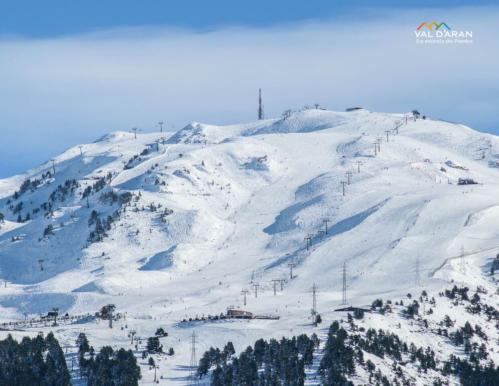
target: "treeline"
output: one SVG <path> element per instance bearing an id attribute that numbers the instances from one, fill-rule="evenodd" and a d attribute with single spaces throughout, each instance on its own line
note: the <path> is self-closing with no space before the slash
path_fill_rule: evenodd
<path id="1" fill-rule="evenodd" d="M 23 201 L 19 201 L 15 205 L 12 201 L 20 198 L 22 194 L 23 194 L 29 190 L 33 193 L 41 184 L 46 182 L 47 178 L 51 178 L 50 172 L 47 172 L 47 174 L 43 174 L 42 179 L 25 180 L 22 184 L 19 191 L 15 192 L 12 198 L 7 201 L 7 203 L 13 215 L 17 215 L 17 222 L 25 222 L 31 220 L 32 215 L 37 215 L 42 209 L 46 217 L 52 216 L 54 211 L 54 205 L 58 202 L 64 202 L 68 196 L 74 194 L 80 185 L 75 179 L 69 179 L 64 182 L 64 184 L 58 185 L 50 194 L 47 201 L 43 203 L 38 207 L 32 209 L 31 214 L 28 209 L 25 217 L 23 217 L 22 213 L 25 209 Z"/>
<path id="2" fill-rule="evenodd" d="M 414 344 L 405 342 L 396 334 L 380 329 L 366 329 L 356 325 L 353 317 L 348 315 L 348 331 L 335 320 L 330 327 L 319 369 L 321 386 L 353 386 L 352 377 L 359 373 L 366 373 L 368 377 L 367 381 L 369 385 L 384 386 L 414 385 L 415 380 L 408 375 L 405 367 L 411 365 L 417 372 L 430 374 L 433 386 L 440 386 L 445 384 L 450 375 L 455 376 L 463 386 L 499 386 L 499 368 L 488 357 L 485 345 L 464 344 L 464 352 L 468 356 L 462 359 L 452 355 L 446 360 L 438 359 L 434 351 L 429 347 L 418 347 Z M 320 344 L 315 334 L 310 338 L 304 335 L 287 339 L 265 341 L 261 338 L 236 357 L 233 345 L 229 342 L 223 349 L 211 348 L 201 358 L 197 372 L 199 378 L 210 376 L 211 386 L 292 386 L 305 385 L 305 368 L 312 364 L 313 352 Z M 466 336 L 484 334 L 476 325 L 473 329 L 468 322 L 464 327 L 458 330 Z M 368 354 L 373 355 L 390 364 L 386 369 L 378 368 L 372 360 L 364 358 Z M 382 303 L 378 301 L 375 308 L 383 307 Z"/>
<path id="3" fill-rule="evenodd" d="M 10 334 L 5 340 L 0 341 L 0 385 L 5 386 L 29 386 L 33 385 L 42 386 L 70 386 L 70 376 L 63 352 L 57 340 L 51 332 L 44 338 L 41 334 L 33 338 L 25 337 L 19 342 L 13 339 Z"/>
<path id="4" fill-rule="evenodd" d="M 87 338 L 84 333 L 80 333 L 76 341 L 78 348 L 78 360 L 81 376 L 87 379 L 88 386 L 136 386 L 141 378 L 140 368 L 137 364 L 136 358 L 131 350 L 125 350 L 122 348 L 115 352 L 110 346 L 103 346 L 99 353 L 95 354 L 93 347 L 91 347 Z"/>
<path id="5" fill-rule="evenodd" d="M 307 335 L 302 335 L 289 339 L 283 338 L 279 341 L 272 339 L 268 341 L 261 339 L 255 342 L 254 346 L 248 346 L 240 355 L 236 357 L 233 345 L 230 341 L 222 351 L 212 348 L 205 352 L 199 363 L 197 374 L 199 378 L 204 378 L 211 369 L 211 386 L 261 386 L 274 385 L 303 386 L 305 379 L 305 368 L 311 365 L 313 360 L 313 351 L 319 344 L 318 337 L 314 333 L 310 339 Z"/>
<path id="6" fill-rule="evenodd" d="M 19 343 L 10 335 L 4 340 L 0 340 L 0 386 L 71 386 L 71 378 L 63 351 L 53 334 L 49 333 L 45 338 L 40 334 L 34 338 L 24 337 Z M 115 352 L 110 346 L 104 346 L 97 355 L 89 343 L 84 333 L 80 333 L 76 342 L 78 349 L 78 359 L 81 376 L 87 380 L 88 386 L 136 386 L 141 377 L 140 368 L 132 351 L 121 349 Z"/>
<path id="7" fill-rule="evenodd" d="M 400 339 L 397 335 L 381 330 L 368 329 L 364 336 L 357 334 L 350 334 L 335 321 L 329 329 L 328 338 L 319 369 L 323 386 L 354 386 L 348 378 L 356 373 L 356 366 L 361 366 L 369 373 L 369 385 L 383 385 L 383 386 L 412 384 L 401 367 L 411 362 L 420 371 L 425 373 L 432 370 L 440 374 L 446 379 L 451 374 L 458 377 L 462 386 L 492 386 L 499 385 L 499 368 L 491 361 L 482 364 L 481 360 L 486 358 L 486 354 L 481 356 L 474 350 L 469 351 L 465 350 L 470 357 L 463 359 L 451 355 L 449 359 L 440 363 L 436 358 L 434 351 L 430 348 L 417 347 L 413 344 L 408 344 Z M 393 381 L 391 380 L 377 368 L 371 360 L 364 361 L 364 352 L 370 353 L 380 358 L 385 358 L 391 360 L 394 373 Z M 433 385 L 443 385 L 444 383 L 440 378 L 436 378 Z"/>

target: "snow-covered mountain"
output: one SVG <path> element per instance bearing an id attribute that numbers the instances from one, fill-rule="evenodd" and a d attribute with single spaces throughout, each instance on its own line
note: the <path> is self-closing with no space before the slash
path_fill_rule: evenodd
<path id="1" fill-rule="evenodd" d="M 314 282 L 318 289 L 317 308 L 326 323 L 346 315 L 334 311 L 342 300 L 342 272 L 345 263 L 348 304 L 367 306 L 376 298 L 395 299 L 423 290 L 434 294 L 457 283 L 485 289 L 497 307 L 496 285 L 489 273 L 492 260 L 499 251 L 499 138 L 456 124 L 427 118 L 414 120 L 412 115 L 375 113 L 364 110 L 337 112 L 314 109 L 293 113 L 289 117 L 228 126 L 193 123 L 178 132 L 139 134 L 114 132 L 90 144 L 76 146 L 35 169 L 0 182 L 0 211 L 5 217 L 0 226 L 0 278 L 6 282 L 0 289 L 0 323 L 47 312 L 54 307 L 71 314 L 94 313 L 104 304 L 115 303 L 118 311 L 127 315 L 122 329 L 107 330 L 103 321 L 58 327 L 59 340 L 70 343 L 82 328 L 97 344 L 129 345 L 127 333 L 133 327 L 145 338 L 162 326 L 170 332 L 163 345 L 174 346 L 177 354 L 160 365 L 165 384 L 186 382 L 184 366 L 189 364 L 191 334 L 194 329 L 199 337 L 198 351 L 233 340 L 239 350 L 258 338 L 314 331 L 309 319 Z M 183 319 L 224 312 L 231 306 L 246 309 L 256 314 L 279 315 L 279 320 L 228 321 L 223 323 L 178 323 Z M 491 356 L 497 362 L 497 331 L 493 331 Z M 240 291 L 249 290 L 246 307 Z M 144 383 L 151 379 L 150 371 L 144 368 Z M 452 307 L 452 303 L 436 314 L 440 317 Z M 374 316 L 365 323 L 382 323 Z M 295 277 L 290 280 L 290 263 Z"/>

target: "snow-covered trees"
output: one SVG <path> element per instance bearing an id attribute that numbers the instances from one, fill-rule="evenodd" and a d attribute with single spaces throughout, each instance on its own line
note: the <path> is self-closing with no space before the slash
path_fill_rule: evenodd
<path id="1" fill-rule="evenodd" d="M 168 335 L 168 333 L 164 331 L 165 330 L 161 327 L 157 329 L 155 333 L 155 336 L 160 337 L 167 337 Z"/>
<path id="2" fill-rule="evenodd" d="M 137 364 L 137 361 L 131 350 L 125 350 L 122 348 L 117 351 L 108 346 L 104 346 L 97 355 L 94 355 L 94 350 L 89 344 L 85 334 L 80 333 L 76 342 L 79 349 L 78 354 L 80 369 L 82 374 L 88 381 L 88 386 L 133 386 L 138 385 L 138 381 L 141 377 L 140 368 Z"/>
<path id="3" fill-rule="evenodd" d="M 346 331 L 342 328 L 340 326 L 338 322 L 334 322 L 330 327 L 323 358 L 320 363 L 319 371 L 324 385 L 342 385 L 347 386 L 354 385 L 346 379 L 348 374 L 353 374 L 355 370 L 354 358 L 355 354 L 353 349 L 346 342 L 348 335 Z"/>
<path id="4" fill-rule="evenodd" d="M 49 333 L 45 339 L 41 334 L 34 338 L 24 337 L 20 343 L 13 339 L 10 335 L 4 340 L 0 341 L 0 385 L 17 386 L 33 385 L 48 386 L 70 386 L 70 376 L 66 364 L 63 352 L 58 342 L 52 333 Z"/>
<path id="5" fill-rule="evenodd" d="M 159 338 L 156 336 L 152 337 L 149 337 L 147 341 L 147 345 L 146 347 L 148 352 L 151 353 L 159 353 L 163 352 L 163 347 L 160 343 Z"/>
<path id="6" fill-rule="evenodd" d="M 235 386 L 284 384 L 282 385 L 296 386 L 303 385 L 305 377 L 305 366 L 309 366 L 313 359 L 313 350 L 319 344 L 316 335 L 312 339 L 305 335 L 301 335 L 290 339 L 283 338 L 279 341 L 272 339 L 268 341 L 261 339 L 255 342 L 253 347 L 249 346 L 237 357 L 232 343 L 228 342 L 222 351 L 212 348 L 205 352 L 199 363 L 197 374 L 202 379 L 212 368 L 211 385 L 231 385 Z"/>

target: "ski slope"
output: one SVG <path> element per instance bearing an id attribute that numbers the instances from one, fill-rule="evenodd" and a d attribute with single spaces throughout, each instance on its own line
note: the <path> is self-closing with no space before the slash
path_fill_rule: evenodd
<path id="1" fill-rule="evenodd" d="M 211 345 L 220 346 L 232 339 L 238 351 L 261 337 L 276 337 L 314 331 L 310 325 L 311 289 L 314 282 L 319 288 L 318 309 L 326 323 L 343 315 L 334 312 L 342 298 L 342 266 L 346 262 L 349 304 L 368 305 L 377 297 L 393 298 L 417 291 L 415 267 L 419 266 L 421 284 L 428 291 L 438 291 L 454 282 L 496 290 L 484 276 L 489 259 L 499 253 L 499 138 L 456 124 L 430 119 L 406 120 L 406 114 L 307 110 L 296 112 L 286 119 L 270 119 L 247 124 L 220 126 L 193 123 L 176 133 L 112 133 L 92 143 L 76 146 L 35 169 L 0 182 L 0 211 L 6 219 L 0 226 L 0 279 L 7 283 L 0 287 L 0 323 L 43 314 L 55 307 L 71 314 L 95 313 L 101 306 L 112 302 L 127 318 L 110 331 L 103 320 L 58 327 L 55 334 L 62 343 L 71 345 L 80 331 L 86 332 L 92 345 L 131 346 L 127 334 L 133 327 L 144 340 L 162 326 L 171 335 L 161 340 L 165 348 L 174 347 L 176 354 L 159 362 L 164 384 L 187 384 L 191 351 L 190 336 L 194 330 L 198 336 L 198 355 Z M 229 306 L 246 309 L 254 313 L 279 315 L 279 320 L 230 321 L 179 323 L 183 318 L 224 313 Z M 94 209 L 103 218 L 120 213 L 101 242 L 89 243 L 89 219 Z M 109 192 L 134 195 L 126 210 L 102 196 Z M 40 180 L 39 185 L 14 199 L 13 195 L 27 178 Z M 83 198 L 84 191 L 102 178 L 106 179 L 104 188 Z M 67 193 L 50 195 L 69 180 L 76 180 L 75 188 Z M 273 279 L 285 279 L 284 288 L 274 296 Z M 152 373 L 143 365 L 143 384 L 151 383 Z M 473 179 L 478 185 L 458 185 L 459 178 Z M 250 290 L 247 307 L 243 307 L 242 289 Z M 51 212 L 40 209 L 43 204 L 51 201 Z M 294 279 L 290 279 L 289 264 L 294 264 Z M 18 214 L 24 219 L 29 212 L 30 220 L 18 223 Z M 12 209 L 22 201 L 22 209 L 14 214 Z M 54 232 L 42 236 L 50 224 Z M 254 284 L 258 284 L 258 297 L 254 297 Z"/>

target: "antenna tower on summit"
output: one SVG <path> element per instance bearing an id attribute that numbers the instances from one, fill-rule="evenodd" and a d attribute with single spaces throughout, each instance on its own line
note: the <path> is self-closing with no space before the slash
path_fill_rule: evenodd
<path id="1" fill-rule="evenodd" d="M 260 120 L 264 119 L 264 111 L 262 101 L 262 96 L 261 89 L 259 89 L 259 102 L 258 115 L 258 119 Z"/>

